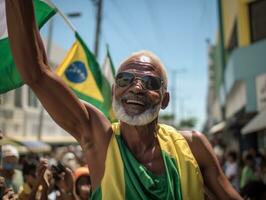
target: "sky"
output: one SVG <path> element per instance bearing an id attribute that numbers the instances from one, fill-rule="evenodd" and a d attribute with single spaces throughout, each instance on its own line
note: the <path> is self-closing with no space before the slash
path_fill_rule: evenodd
<path id="1" fill-rule="evenodd" d="M 177 117 L 176 121 L 190 117 L 198 118 L 197 129 L 201 130 L 206 118 L 207 79 L 208 73 L 207 38 L 214 44 L 218 25 L 217 22 L 217 9 L 216 0 L 127 0 L 103 0 L 103 8 L 102 29 L 100 41 L 100 50 L 98 58 L 99 63 L 102 64 L 106 53 L 106 45 L 107 43 L 116 69 L 122 61 L 132 53 L 144 49 L 149 50 L 157 54 L 164 64 L 168 73 L 169 89 L 171 97 L 170 104 L 163 114 L 169 114 L 175 112 Z M 91 50 L 94 50 L 96 9 L 92 0 L 50 0 L 65 14 L 73 12 L 80 12 L 82 16 L 75 18 L 69 18 L 73 25 Z M 69 49 L 74 41 L 74 35 L 63 20 L 57 15 L 53 20 L 53 27 L 52 40 L 58 45 L 65 49 Z M 47 36 L 47 25 L 42 31 L 43 36 Z"/>

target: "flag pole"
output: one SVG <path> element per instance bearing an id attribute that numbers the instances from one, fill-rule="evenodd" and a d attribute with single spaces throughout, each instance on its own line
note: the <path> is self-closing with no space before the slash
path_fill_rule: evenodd
<path id="1" fill-rule="evenodd" d="M 56 9 L 57 13 L 62 17 L 70 29 L 74 32 L 76 32 L 76 30 L 73 25 L 64 13 L 59 9 L 58 8 L 54 3 L 49 0 L 44 0 L 48 3 L 46 4 L 49 4 Z"/>

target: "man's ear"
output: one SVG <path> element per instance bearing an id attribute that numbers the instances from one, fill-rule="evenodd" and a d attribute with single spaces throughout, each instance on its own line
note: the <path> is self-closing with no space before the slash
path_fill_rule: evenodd
<path id="1" fill-rule="evenodd" d="M 161 109 L 165 109 L 168 105 L 170 98 L 169 92 L 165 92 L 164 95 L 162 102 Z"/>

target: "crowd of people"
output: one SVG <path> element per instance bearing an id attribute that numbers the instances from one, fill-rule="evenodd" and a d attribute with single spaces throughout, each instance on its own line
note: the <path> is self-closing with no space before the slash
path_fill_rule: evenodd
<path id="1" fill-rule="evenodd" d="M 80 149 L 76 147 L 70 148 L 62 147 L 55 150 L 55 157 L 50 154 L 40 156 L 32 153 L 25 155 L 19 156 L 17 149 L 11 145 L 2 145 L 2 166 L 0 169 L 0 183 L 1 193 L 0 199 L 7 200 L 45 200 L 43 199 L 52 200 L 88 200 L 91 192 L 91 185 L 90 174 L 88 168 L 81 157 L 75 152 L 80 152 Z"/>
<path id="2" fill-rule="evenodd" d="M 50 200 L 61 199 L 71 199 L 88 200 L 91 192 L 91 182 L 88 168 L 85 163 L 79 146 L 74 146 L 57 148 L 54 152 L 54 156 L 50 154 L 40 156 L 32 153 L 27 155 L 19 155 L 17 150 L 14 146 L 8 145 L 2 145 L 2 166 L 0 169 L 0 199 L 7 200 L 13 200 L 17 199 L 21 200 L 46 199 Z M 238 156 L 237 152 L 233 151 L 229 151 L 220 158 L 220 163 L 223 168 L 224 172 L 228 179 L 237 191 L 246 199 L 250 199 L 259 200 L 266 199 L 266 155 L 261 152 L 257 152 L 252 148 L 243 152 L 242 156 Z"/>
<path id="3" fill-rule="evenodd" d="M 251 148 L 244 150 L 241 154 L 233 150 L 224 151 L 227 148 L 222 148 L 214 145 L 214 148 L 221 166 L 222 166 L 224 172 L 228 179 L 237 191 L 239 191 L 241 195 L 247 199 L 252 199 L 261 200 L 266 199 L 266 151 L 262 149 L 258 152 L 255 148 Z"/>

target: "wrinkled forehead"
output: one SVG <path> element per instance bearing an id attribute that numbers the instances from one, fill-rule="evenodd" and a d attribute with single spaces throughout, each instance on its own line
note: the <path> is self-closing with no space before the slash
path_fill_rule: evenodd
<path id="1" fill-rule="evenodd" d="M 118 70 L 118 72 L 125 71 L 130 71 L 138 73 L 154 73 L 160 76 L 162 75 L 162 66 L 154 59 L 148 56 L 144 55 L 137 55 L 139 56 L 134 56 L 130 57 L 123 62 L 120 66 Z"/>

